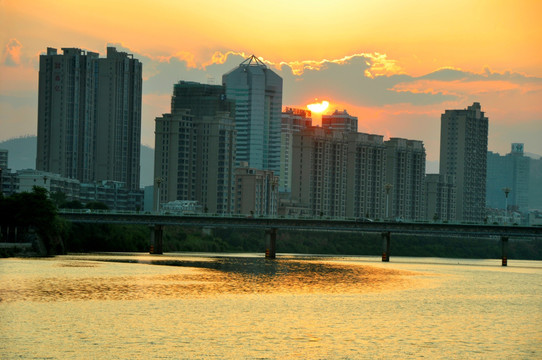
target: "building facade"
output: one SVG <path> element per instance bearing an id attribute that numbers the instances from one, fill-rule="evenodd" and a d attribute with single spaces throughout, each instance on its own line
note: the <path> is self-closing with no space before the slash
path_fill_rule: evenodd
<path id="1" fill-rule="evenodd" d="M 79 200 L 84 203 L 98 202 L 106 205 L 111 210 L 136 211 L 142 211 L 144 206 L 144 192 L 142 189 L 130 190 L 125 183 L 113 181 L 97 181 L 90 183 L 80 183 Z"/>
<path id="2" fill-rule="evenodd" d="M 47 47 L 47 55 L 40 55 L 38 107 L 37 152 L 36 169 L 57 174 L 82 181 L 93 181 L 95 177 L 95 107 L 97 79 L 97 64 L 98 54 L 75 48 L 62 48 L 63 54 L 57 54 L 57 49 Z"/>
<path id="3" fill-rule="evenodd" d="M 293 135 L 292 183 L 291 202 L 286 205 L 302 209 L 309 209 L 307 215 L 333 217 L 379 218 L 383 217 L 385 193 L 384 195 L 386 154 L 382 136 L 320 127 L 308 127 Z"/>
<path id="4" fill-rule="evenodd" d="M 90 52 L 75 48 L 63 48 L 60 55 L 55 48 L 47 48 L 47 54 L 40 56 L 38 108 L 38 132 L 36 169 L 54 173 L 83 182 L 91 182 L 97 180 L 112 180 L 122 182 L 131 189 L 139 189 L 141 109 L 141 86 L 142 80 L 141 63 L 128 54 L 119 52 L 114 48 L 108 48 L 107 58 L 101 60 L 98 53 Z"/>
<path id="5" fill-rule="evenodd" d="M 283 86 L 282 78 L 270 69 L 261 61 L 252 55 L 236 68 L 223 75 L 222 82 L 226 89 L 226 97 L 235 101 L 235 121 L 237 133 L 237 162 L 247 162 L 251 168 L 266 170 L 271 170 L 278 176 L 280 172 L 281 135 L 282 90 Z"/>
<path id="6" fill-rule="evenodd" d="M 292 168 L 294 172 L 292 176 L 292 200 L 304 207 L 309 208 L 312 216 L 341 217 L 346 216 L 347 163 L 348 147 L 346 139 L 346 132 L 329 130 L 319 127 L 309 127 L 294 135 Z"/>
<path id="7" fill-rule="evenodd" d="M 439 173 L 445 177 L 454 176 L 456 187 L 456 220 L 461 221 L 476 222 L 481 223 L 485 217 L 487 163 L 488 119 L 481 110 L 480 104 L 475 102 L 465 110 L 447 110 L 441 116 L 440 167 Z"/>
<path id="8" fill-rule="evenodd" d="M 425 220 L 426 216 L 425 201 L 425 189 L 424 184 L 425 174 L 426 152 L 422 141 L 402 139 L 403 138 L 392 138 L 385 142 L 386 150 L 386 182 L 391 185 L 391 189 L 389 201 L 389 216 L 396 219 L 402 219 L 410 221 L 421 220 Z"/>
<path id="9" fill-rule="evenodd" d="M 253 216 L 276 216 L 278 213 L 278 202 L 279 198 L 278 183 L 279 179 L 271 170 L 262 170 L 248 167 L 248 163 L 244 162 L 235 171 L 235 192 L 236 196 L 235 207 L 235 213 Z"/>
<path id="10" fill-rule="evenodd" d="M 9 169 L 8 168 L 8 154 L 9 154 L 8 150 L 4 149 L 0 149 L 0 169 L 5 170 Z"/>
<path id="11" fill-rule="evenodd" d="M 28 169 L 17 171 L 16 175 L 18 179 L 18 186 L 16 192 L 32 192 L 34 186 L 44 187 L 50 194 L 57 192 L 65 194 L 66 198 L 68 201 L 80 199 L 80 183 L 78 180 L 65 177 L 58 174 L 36 170 Z"/>
<path id="12" fill-rule="evenodd" d="M 178 111 L 174 114 L 163 114 L 163 116 L 155 118 L 155 140 L 154 183 L 155 201 L 154 208 L 155 212 L 160 210 L 160 205 L 175 200 L 196 200 L 196 180 L 195 176 L 196 168 L 196 135 L 193 118 L 188 109 L 182 111 Z"/>
<path id="13" fill-rule="evenodd" d="M 159 210 L 159 205 L 177 200 L 198 201 L 206 212 L 217 213 L 232 213 L 234 209 L 234 190 L 236 151 L 236 133 L 234 117 L 230 111 L 234 111 L 234 103 L 226 98 L 223 86 L 201 84 L 182 81 L 175 85 L 172 100 L 172 113 L 156 118 L 155 145 L 155 199 L 161 199 L 156 202 L 155 210 Z"/>
<path id="14" fill-rule="evenodd" d="M 338 130 L 348 132 L 358 132 L 358 118 L 354 116 L 349 115 L 346 110 L 340 111 L 336 110 L 330 115 L 322 115 L 322 127 L 327 129 L 334 130 Z"/>
<path id="15" fill-rule="evenodd" d="M 439 174 L 427 174 L 425 180 L 425 204 L 426 214 L 425 218 L 428 220 L 438 222 L 454 222 L 456 213 L 455 208 L 456 200 L 454 178 L 452 177 L 445 178 Z"/>
<path id="16" fill-rule="evenodd" d="M 531 158 L 530 165 L 529 188 L 529 207 L 532 209 L 536 209 L 542 211 L 542 186 L 539 184 L 542 184 L 542 158 L 541 157 L 537 158 Z"/>
<path id="17" fill-rule="evenodd" d="M 511 146 L 511 152 L 504 156 L 488 151 L 487 154 L 487 188 L 486 201 L 489 208 L 503 209 L 507 206 L 519 211 L 524 212 L 531 208 L 529 195 L 530 187 L 530 167 L 532 159 L 524 155 L 524 145 L 520 143 L 513 143 Z M 504 189 L 509 188 L 509 193 L 505 194 Z"/>
<path id="18" fill-rule="evenodd" d="M 130 54 L 119 52 L 113 47 L 107 47 L 107 58 L 98 59 L 98 88 L 96 100 L 96 129 L 95 144 L 96 148 L 95 165 L 95 180 L 108 180 L 124 182 L 127 188 L 133 190 L 138 190 L 140 181 L 141 114 L 142 96 L 142 64 Z"/>
<path id="19" fill-rule="evenodd" d="M 280 171 L 279 180 L 279 191 L 282 193 L 290 193 L 291 191 L 292 168 L 293 148 L 293 137 L 295 133 L 312 126 L 311 112 L 307 110 L 302 109 L 286 108 L 282 114 L 281 141 Z"/>
<path id="20" fill-rule="evenodd" d="M 385 216 L 385 190 L 386 176 L 385 172 L 386 164 L 386 150 L 382 136 L 378 135 L 354 132 L 349 132 L 348 137 L 347 178 L 346 214 L 348 217 L 380 219 Z"/>

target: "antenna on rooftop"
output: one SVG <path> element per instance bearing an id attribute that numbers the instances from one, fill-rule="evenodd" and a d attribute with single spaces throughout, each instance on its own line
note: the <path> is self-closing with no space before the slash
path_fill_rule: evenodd
<path id="1" fill-rule="evenodd" d="M 251 55 L 251 56 L 243 61 L 240 65 L 253 66 L 260 66 L 266 68 L 268 67 L 259 59 L 254 55 Z"/>

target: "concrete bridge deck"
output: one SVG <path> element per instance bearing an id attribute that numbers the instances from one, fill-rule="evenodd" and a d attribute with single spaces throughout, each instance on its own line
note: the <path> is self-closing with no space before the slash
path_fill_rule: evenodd
<path id="1" fill-rule="evenodd" d="M 63 210 L 58 214 L 70 222 L 81 223 L 110 224 L 135 224 L 153 226 L 155 231 L 151 235 L 151 253 L 162 254 L 162 236 L 164 226 L 180 226 L 210 228 L 220 228 L 227 227 L 265 230 L 266 250 L 266 258 L 276 258 L 276 238 L 278 230 L 323 231 L 334 232 L 365 232 L 382 233 L 382 261 L 389 261 L 390 251 L 391 233 L 437 235 L 469 237 L 500 237 L 502 245 L 502 265 L 507 266 L 507 250 L 509 238 L 542 238 L 542 226 L 501 225 L 448 223 L 410 222 L 371 221 L 366 219 L 303 218 L 277 217 L 251 217 L 235 215 L 224 215 L 193 214 L 187 215 L 97 211 L 81 211 Z"/>
<path id="2" fill-rule="evenodd" d="M 309 231 L 386 232 L 409 234 L 459 235 L 469 237 L 481 237 L 502 236 L 526 238 L 542 237 L 542 226 L 502 225 L 451 223 L 407 222 L 374 221 L 349 219 L 307 218 L 279 217 L 251 217 L 236 215 L 210 215 L 206 214 L 176 215 L 131 213 L 98 211 L 90 212 L 63 210 L 59 215 L 72 222 L 85 223 L 136 224 L 152 226 L 156 225 L 169 226 L 173 225 L 199 227 L 226 227 L 260 229 L 298 230 Z"/>

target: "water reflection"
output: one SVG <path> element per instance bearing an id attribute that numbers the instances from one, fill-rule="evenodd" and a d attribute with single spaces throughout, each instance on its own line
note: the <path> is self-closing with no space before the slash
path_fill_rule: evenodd
<path id="1" fill-rule="evenodd" d="M 469 261 L 468 265 L 458 265 L 456 260 L 437 260 L 394 259 L 394 263 L 382 263 L 376 257 L 373 262 L 363 258 L 291 257 L 268 261 L 259 256 L 169 255 L 160 256 L 107 254 L 67 256 L 45 259 L 0 259 L 0 359 L 42 358 L 61 359 L 111 358 L 226 359 L 370 359 L 379 358 L 420 359 L 509 358 L 542 359 L 540 332 L 540 296 L 542 273 L 540 262 L 525 262 L 520 266 L 501 267 L 498 260 Z"/>
<path id="2" fill-rule="evenodd" d="M 416 281 L 411 272 L 356 265 L 336 264 L 310 259 L 288 259 L 268 260 L 263 258 L 235 257 L 200 258 L 167 257 L 163 258 L 155 257 L 101 256 L 87 257 L 60 257 L 56 262 L 45 260 L 41 262 L 35 261 L 33 265 L 37 267 L 33 276 L 25 276 L 21 278 L 7 276 L 0 288 L 0 302 L 26 301 L 115 300 L 165 298 L 175 298 L 229 294 L 280 293 L 355 293 L 412 287 Z"/>

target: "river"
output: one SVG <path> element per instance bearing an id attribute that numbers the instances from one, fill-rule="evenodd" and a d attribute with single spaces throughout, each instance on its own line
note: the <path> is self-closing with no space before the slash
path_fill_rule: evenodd
<path id="1" fill-rule="evenodd" d="M 477 260 L 391 257 L 391 263 L 383 263 L 376 257 L 343 257 L 291 255 L 279 254 L 277 260 L 266 260 L 259 254 L 210 254 L 181 253 L 158 256 L 146 254 L 85 254 L 36 259 L 0 259 L 0 358 L 5 359 L 389 359 L 542 359 L 542 262 L 509 260 L 509 267 L 500 267 L 500 260 Z"/>

